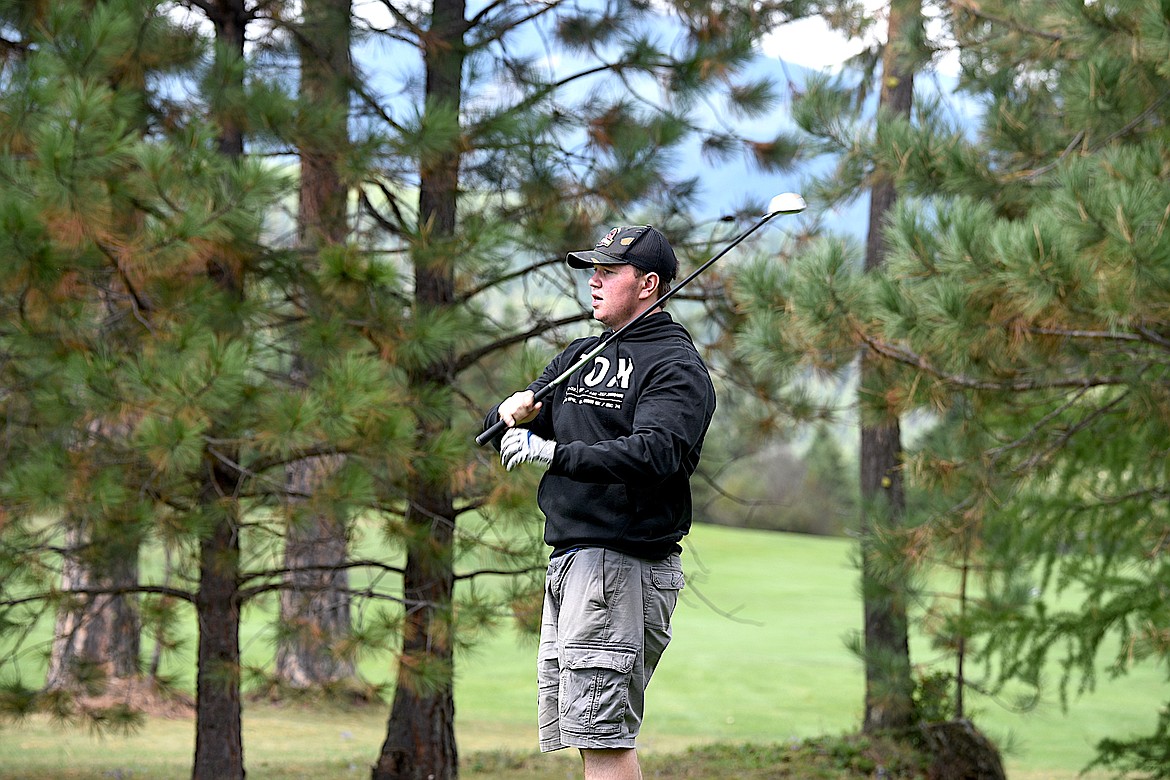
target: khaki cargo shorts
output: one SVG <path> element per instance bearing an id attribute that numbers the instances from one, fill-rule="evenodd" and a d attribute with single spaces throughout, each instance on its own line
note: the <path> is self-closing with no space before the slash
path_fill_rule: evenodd
<path id="1" fill-rule="evenodd" d="M 670 621 L 684 582 L 680 558 L 677 554 L 661 561 L 649 561 L 601 548 L 582 548 L 550 559 L 546 583 L 538 661 L 538 706 L 540 750 L 546 752 L 569 747 L 596 749 L 634 748 L 643 715 L 644 691 L 671 636 Z"/>

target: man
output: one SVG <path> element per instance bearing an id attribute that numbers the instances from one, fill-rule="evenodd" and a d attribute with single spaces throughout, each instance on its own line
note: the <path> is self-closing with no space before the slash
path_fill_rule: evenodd
<path id="1" fill-rule="evenodd" d="M 635 746 L 643 714 L 644 690 L 670 638 L 670 621 L 683 581 L 679 543 L 691 525 L 690 483 L 716 403 L 710 376 L 688 333 L 657 303 L 677 273 L 677 259 L 667 240 L 651 226 L 614 227 L 593 249 L 568 254 L 570 267 L 594 270 L 589 282 L 594 318 L 614 332 L 648 309 L 658 309 L 561 384 L 542 403 L 534 403 L 533 393 L 559 376 L 609 334 L 576 340 L 554 359 L 529 389 L 508 397 L 486 416 L 484 430 L 502 419 L 510 427 L 500 441 L 501 459 L 508 471 L 522 463 L 545 468 L 537 500 L 546 517 L 545 541 L 553 548 L 547 574 L 538 665 L 540 750 L 580 749 L 587 780 L 636 780 L 641 777 Z"/>

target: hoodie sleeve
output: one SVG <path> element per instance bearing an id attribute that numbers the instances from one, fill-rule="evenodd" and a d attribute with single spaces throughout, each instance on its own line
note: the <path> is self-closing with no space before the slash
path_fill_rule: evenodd
<path id="1" fill-rule="evenodd" d="M 698 453 L 715 408 L 715 394 L 707 371 L 697 359 L 662 362 L 648 378 L 638 397 L 631 434 L 593 444 L 575 441 L 558 444 L 549 472 L 584 482 L 603 483 L 622 483 L 640 481 L 657 484 L 684 469 L 690 474 L 698 462 Z"/>

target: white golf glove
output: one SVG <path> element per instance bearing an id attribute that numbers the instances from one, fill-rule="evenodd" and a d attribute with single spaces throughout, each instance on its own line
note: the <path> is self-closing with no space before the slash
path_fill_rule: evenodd
<path id="1" fill-rule="evenodd" d="M 523 428 L 511 428 L 503 436 L 501 440 L 501 462 L 509 472 L 517 465 L 527 462 L 532 462 L 546 468 L 550 465 L 557 443 L 542 438 Z"/>

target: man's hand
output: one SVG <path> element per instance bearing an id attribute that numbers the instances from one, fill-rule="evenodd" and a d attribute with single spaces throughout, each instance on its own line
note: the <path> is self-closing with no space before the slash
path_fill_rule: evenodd
<path id="1" fill-rule="evenodd" d="M 525 390 L 515 393 L 500 403 L 497 409 L 499 417 L 510 427 L 514 427 L 529 422 L 535 418 L 540 409 L 542 404 L 535 401 L 535 397 L 532 391 Z"/>
<path id="2" fill-rule="evenodd" d="M 546 440 L 523 428 L 511 428 L 503 436 L 501 442 L 501 462 L 508 471 L 521 463 L 532 462 L 546 468 L 551 462 L 556 446 L 555 442 Z"/>

